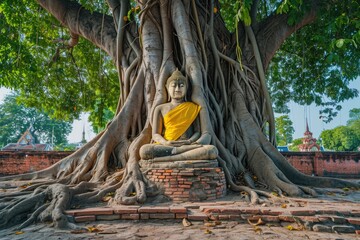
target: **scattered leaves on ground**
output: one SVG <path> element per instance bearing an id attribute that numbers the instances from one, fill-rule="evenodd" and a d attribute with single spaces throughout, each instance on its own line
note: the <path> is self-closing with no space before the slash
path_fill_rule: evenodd
<path id="1" fill-rule="evenodd" d="M 25 233 L 22 231 L 17 231 L 16 230 L 15 235 L 20 235 Z"/>
<path id="2" fill-rule="evenodd" d="M 285 204 L 281 204 L 281 208 L 287 208 L 287 204 L 283 203 Z"/>
<path id="3" fill-rule="evenodd" d="M 212 234 L 212 231 L 208 229 L 207 229 L 203 232 L 206 234 Z"/>

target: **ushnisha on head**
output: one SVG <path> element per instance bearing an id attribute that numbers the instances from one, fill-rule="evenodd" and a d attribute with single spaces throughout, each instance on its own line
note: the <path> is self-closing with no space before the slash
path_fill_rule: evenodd
<path id="1" fill-rule="evenodd" d="M 166 89 L 168 89 L 170 82 L 174 81 L 175 80 L 182 80 L 186 85 L 187 88 L 188 86 L 188 81 L 186 77 L 185 77 L 177 68 L 167 80 L 166 83 Z"/>
<path id="2" fill-rule="evenodd" d="M 172 73 L 172 75 L 167 79 L 166 84 L 166 88 L 169 96 L 169 100 L 172 99 L 183 100 L 181 101 L 185 100 L 186 94 L 188 87 L 188 81 L 186 77 L 178 70 L 177 70 Z"/>

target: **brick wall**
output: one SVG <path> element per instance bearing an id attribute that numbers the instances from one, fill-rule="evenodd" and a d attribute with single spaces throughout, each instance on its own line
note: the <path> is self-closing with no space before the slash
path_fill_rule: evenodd
<path id="1" fill-rule="evenodd" d="M 350 178 L 360 178 L 360 152 L 282 152 L 282 153 L 294 167 L 305 174 L 323 176 L 328 176 Z M 40 170 L 50 166 L 54 163 L 67 156 L 73 152 L 20 152 L 0 151 L 0 176 L 18 174 Z"/>
<path id="2" fill-rule="evenodd" d="M 20 174 L 29 172 L 33 172 L 39 170 L 44 169 L 52 165 L 58 161 L 72 153 L 73 152 L 62 152 L 50 151 L 38 152 L 30 151 L 26 152 L 18 151 L 14 152 L 10 151 L 0 151 L 0 176 L 9 175 Z"/>
<path id="3" fill-rule="evenodd" d="M 335 177 L 350 178 L 360 178 L 360 152 L 281 152 L 288 160 L 293 166 L 303 173 L 311 175 Z"/>

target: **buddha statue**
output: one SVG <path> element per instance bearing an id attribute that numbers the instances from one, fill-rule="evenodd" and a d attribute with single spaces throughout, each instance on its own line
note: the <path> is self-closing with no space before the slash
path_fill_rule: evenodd
<path id="1" fill-rule="evenodd" d="M 211 138 L 210 134 L 206 132 L 201 133 L 201 123 L 199 115 L 201 107 L 195 103 L 186 101 L 186 95 L 188 88 L 188 80 L 177 70 L 166 80 L 166 87 L 169 98 L 169 102 L 157 106 L 154 111 L 152 122 L 152 139 L 154 143 L 143 145 L 140 150 L 140 156 L 142 160 L 151 160 L 155 162 L 202 160 L 215 160 L 219 152 L 214 145 L 209 145 Z"/>

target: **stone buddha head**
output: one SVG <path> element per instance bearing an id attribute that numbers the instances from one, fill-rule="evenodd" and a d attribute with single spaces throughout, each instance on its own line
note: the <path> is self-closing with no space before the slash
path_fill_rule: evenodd
<path id="1" fill-rule="evenodd" d="M 172 75 L 167 79 L 166 83 L 166 87 L 168 94 L 169 101 L 171 99 L 184 99 L 185 101 L 187 91 L 188 89 L 188 81 L 186 77 L 178 70 L 177 70 L 172 73 Z"/>

